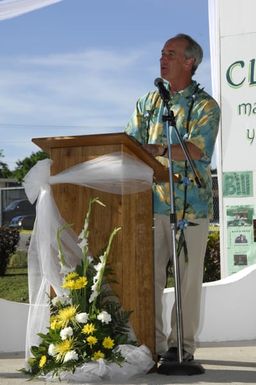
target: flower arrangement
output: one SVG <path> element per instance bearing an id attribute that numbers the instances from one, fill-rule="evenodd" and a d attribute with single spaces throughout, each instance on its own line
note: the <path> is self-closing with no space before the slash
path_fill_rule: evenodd
<path id="1" fill-rule="evenodd" d="M 33 376 L 44 376 L 50 373 L 53 377 L 68 371 L 74 373 L 77 368 L 86 363 L 102 360 L 106 362 L 114 362 L 121 365 L 124 360 L 118 345 L 129 343 L 134 344 L 129 338 L 129 317 L 132 312 L 123 310 L 117 300 L 113 295 L 106 279 L 111 274 L 107 261 L 113 239 L 121 228 L 115 228 L 111 234 L 106 248 L 102 255 L 97 258 L 92 258 L 89 254 L 88 240 L 89 232 L 89 220 L 93 203 L 105 206 L 98 198 L 90 199 L 87 215 L 84 222 L 84 226 L 78 238 L 78 245 L 82 251 L 81 263 L 72 270 L 66 263 L 61 240 L 61 234 L 68 224 L 59 229 L 57 234 L 58 254 L 63 279 L 62 286 L 65 294 L 61 297 L 55 297 L 49 300 L 50 312 L 50 320 L 47 334 L 39 333 L 40 345 L 31 347 L 32 356 L 28 360 L 28 368 L 24 371 Z"/>

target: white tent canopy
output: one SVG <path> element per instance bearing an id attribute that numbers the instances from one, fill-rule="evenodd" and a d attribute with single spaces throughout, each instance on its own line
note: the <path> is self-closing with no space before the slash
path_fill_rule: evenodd
<path id="1" fill-rule="evenodd" d="M 3 20 L 15 17 L 31 11 L 33 11 L 46 6 L 63 1 L 61 0 L 1 0 L 0 3 L 0 20 Z"/>

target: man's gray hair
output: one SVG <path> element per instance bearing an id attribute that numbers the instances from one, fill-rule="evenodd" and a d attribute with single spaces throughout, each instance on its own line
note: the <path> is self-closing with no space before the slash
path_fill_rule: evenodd
<path id="1" fill-rule="evenodd" d="M 193 75 L 201 62 L 203 58 L 203 51 L 201 47 L 193 38 L 188 35 L 180 33 L 173 37 L 173 39 L 183 39 L 187 41 L 187 46 L 185 50 L 185 55 L 186 59 L 194 58 L 194 63 L 192 69 L 192 75 Z"/>

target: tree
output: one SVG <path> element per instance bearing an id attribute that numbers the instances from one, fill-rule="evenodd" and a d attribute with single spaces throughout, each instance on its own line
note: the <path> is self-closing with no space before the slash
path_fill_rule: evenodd
<path id="1" fill-rule="evenodd" d="M 17 166 L 13 172 L 13 176 L 20 182 L 22 182 L 25 176 L 32 167 L 40 160 L 42 160 L 48 158 L 48 154 L 42 151 L 39 151 L 35 153 L 32 153 L 30 157 L 27 157 L 22 160 L 18 160 L 16 163 Z"/>
<path id="2" fill-rule="evenodd" d="M 10 170 L 9 169 L 7 164 L 1 160 L 1 158 L 4 158 L 3 152 L 4 151 L 0 149 L 0 174 L 0 178 L 7 178 L 11 176 L 12 174 Z"/>

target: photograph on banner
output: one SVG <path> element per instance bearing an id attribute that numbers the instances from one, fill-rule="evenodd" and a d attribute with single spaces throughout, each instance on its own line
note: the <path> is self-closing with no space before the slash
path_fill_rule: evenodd
<path id="1" fill-rule="evenodd" d="M 239 205 L 239 206 L 226 206 L 227 230 L 227 239 L 228 261 L 228 274 L 233 274 L 246 267 L 255 263 L 256 263 L 256 246 L 254 234 L 255 230 L 254 225 L 256 222 L 253 217 L 254 217 L 254 206 L 244 205 L 243 206 Z"/>
<path id="2" fill-rule="evenodd" d="M 223 196 L 226 197 L 249 197 L 253 196 L 253 172 L 251 171 L 246 171 L 244 172 L 224 172 L 223 175 Z"/>

